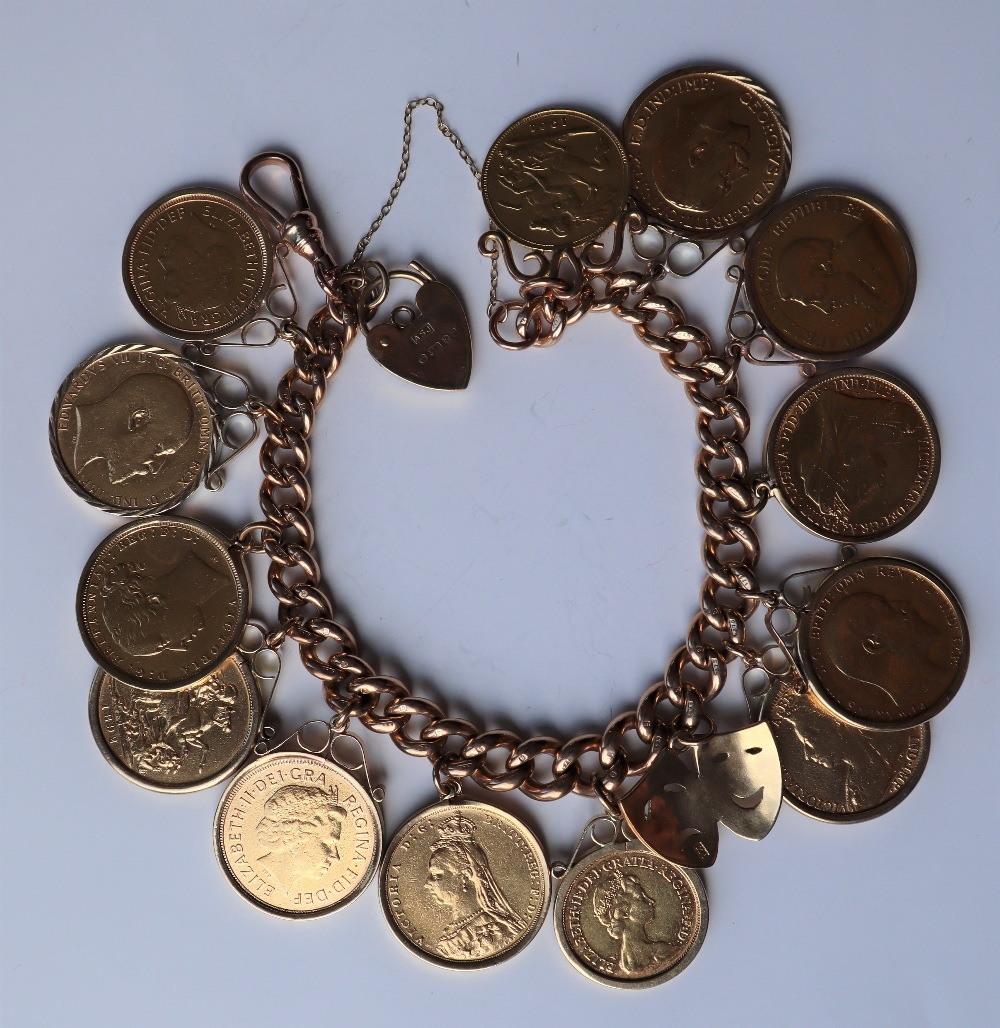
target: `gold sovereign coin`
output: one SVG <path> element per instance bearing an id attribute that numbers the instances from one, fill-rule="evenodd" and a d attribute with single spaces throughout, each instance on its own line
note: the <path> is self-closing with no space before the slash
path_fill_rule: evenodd
<path id="1" fill-rule="evenodd" d="M 925 402 L 912 387 L 890 374 L 869 369 L 849 368 L 820 374 L 792 393 L 773 419 L 765 446 L 765 462 L 779 502 L 802 525 L 819 536 L 848 543 L 878 540 L 900 531 L 921 513 L 931 496 L 938 477 L 940 450 L 936 429 Z"/>
<path id="2" fill-rule="evenodd" d="M 381 902 L 391 929 L 416 954 L 440 965 L 457 968 L 475 968 L 497 964 L 523 949 L 539 930 L 548 906 L 550 891 L 547 865 L 540 845 L 532 833 L 513 816 L 482 802 L 455 801 L 433 805 L 416 815 L 399 830 L 388 847 L 380 881 Z"/>
<path id="3" fill-rule="evenodd" d="M 90 692 L 90 720 L 94 738 L 106 759 L 119 773 L 137 785 L 159 792 L 189 792 L 209 787 L 229 777 L 251 752 L 260 714 L 258 695 L 239 658 L 231 655 L 219 669 L 205 679 L 177 690 L 160 691 L 131 687 L 99 669 Z"/>
<path id="4" fill-rule="evenodd" d="M 697 66 L 671 73 L 650 85 L 634 102 L 624 121 L 623 135 L 635 196 L 646 210 L 679 235 L 690 237 L 735 235 L 760 219 L 774 204 L 787 181 L 791 157 L 788 129 L 778 105 L 757 82 L 732 71 Z"/>
<path id="5" fill-rule="evenodd" d="M 708 904 L 704 886 L 698 872 L 676 865 L 642 847 L 617 844 L 596 850 L 571 868 L 559 885 L 555 899 L 554 928 L 561 948 L 574 967 L 597 982 L 616 987 L 633 989 L 653 986 L 676 976 L 689 965 L 702 945 L 708 926 Z"/>
<path id="6" fill-rule="evenodd" d="M 750 307 L 765 330 L 786 351 L 807 360 L 850 360 L 875 348 L 891 336 L 905 319 L 915 293 L 916 269 L 912 248 L 900 222 L 880 202 L 852 193 L 822 187 L 795 195 L 773 211 L 757 229 L 748 249 L 746 283 Z"/>
<path id="7" fill-rule="evenodd" d="M 371 881 L 378 864 L 382 840 L 382 826 L 376 806 L 357 780 L 328 760 L 310 753 L 275 753 L 249 764 L 226 788 L 216 812 L 214 837 L 217 859 L 228 880 L 249 901 L 269 913 L 290 918 L 311 918 L 331 913 L 357 897 Z"/>
<path id="8" fill-rule="evenodd" d="M 235 650 L 245 626 L 250 600 L 250 585 L 240 557 L 234 554 L 231 541 L 211 527 L 184 517 L 157 517 L 130 523 L 107 537 L 93 553 L 84 570 L 77 596 L 78 622 L 85 645 L 101 668 L 128 685 L 151 689 L 175 689 L 198 682 L 213 673 Z"/>
<path id="9" fill-rule="evenodd" d="M 784 801 L 800 812 L 829 823 L 853 823 L 875 818 L 893 809 L 910 794 L 923 773 L 929 755 L 930 731 L 927 723 L 898 731 L 872 731 L 846 722 L 824 707 L 796 674 L 780 679 L 764 708 L 763 717 L 771 727 L 781 759 Z"/>
<path id="10" fill-rule="evenodd" d="M 237 197 L 214 189 L 190 189 L 170 193 L 154 203 L 141 215 L 129 234 L 123 256 L 123 273 L 126 290 L 139 313 L 158 330 L 179 339 L 200 339 L 224 336 L 249 321 L 260 307 L 273 275 L 274 251 L 268 235 L 254 213 Z"/>
<path id="11" fill-rule="evenodd" d="M 955 595 L 941 579 L 919 564 L 898 558 L 876 557 L 855 560 L 829 575 L 817 589 L 798 628 L 797 642 L 802 671 L 821 702 L 840 718 L 877 731 L 896 731 L 922 724 L 941 711 L 951 701 L 963 681 L 969 658 L 969 636 L 965 617 Z"/>
<path id="12" fill-rule="evenodd" d="M 593 240 L 614 223 L 624 209 L 628 195 L 628 169 L 624 151 L 613 130 L 597 118 L 579 111 L 556 109 L 533 112 L 512 124 L 496 139 L 483 164 L 482 193 L 490 220 L 510 237 L 523 245 L 540 249 L 570 248 Z"/>
<path id="13" fill-rule="evenodd" d="M 57 466 L 70 487 L 91 504 L 111 513 L 130 515 L 158 513 L 173 508 L 193 492 L 204 479 L 213 458 L 217 437 L 212 407 L 202 386 L 190 367 L 175 354 L 161 347 L 139 344 L 116 346 L 100 351 L 79 364 L 64 381 L 56 397 L 50 420 L 50 443 Z"/>

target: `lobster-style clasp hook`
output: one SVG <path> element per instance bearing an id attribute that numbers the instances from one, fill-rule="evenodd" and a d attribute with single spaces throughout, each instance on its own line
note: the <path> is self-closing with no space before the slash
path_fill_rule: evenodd
<path id="1" fill-rule="evenodd" d="M 312 263 L 321 282 L 332 279 L 336 273 L 336 264 L 328 253 L 322 231 L 311 208 L 302 173 L 297 161 L 288 154 L 278 151 L 269 151 L 258 154 L 245 164 L 240 177 L 241 194 L 260 216 L 269 222 L 282 242 Z M 287 172 L 293 192 L 295 210 L 285 216 L 268 202 L 253 188 L 252 177 L 259 169 L 268 165 L 278 165 Z"/>

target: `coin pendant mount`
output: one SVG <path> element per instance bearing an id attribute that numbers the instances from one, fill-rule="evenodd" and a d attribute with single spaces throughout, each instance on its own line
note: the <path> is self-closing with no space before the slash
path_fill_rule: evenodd
<path id="1" fill-rule="evenodd" d="M 553 922 L 560 948 L 575 968 L 597 982 L 619 988 L 636 989 L 654 986 L 675 977 L 691 963 L 704 941 L 708 924 L 708 901 L 699 872 L 675 865 L 641 846 L 618 844 L 601 847 L 570 868 L 556 891 Z"/>
<path id="2" fill-rule="evenodd" d="M 937 432 L 925 402 L 907 382 L 886 373 L 863 368 L 846 368 L 818 375 L 793 393 L 776 414 L 769 430 L 763 456 L 779 502 L 798 523 L 819 536 L 847 543 L 873 541 L 892 535 L 911 523 L 927 505 L 936 483 L 941 459 Z"/>
<path id="3" fill-rule="evenodd" d="M 158 330 L 178 339 L 192 340 L 221 337 L 249 322 L 260 308 L 274 273 L 274 248 L 260 220 L 239 198 L 215 189 L 190 189 L 173 192 L 159 199 L 144 212 L 130 231 L 123 256 L 123 277 L 129 297 L 140 314 Z"/>
<path id="4" fill-rule="evenodd" d="M 880 202 L 862 195 L 821 187 L 794 195 L 771 213 L 757 229 L 748 248 L 746 263 L 746 286 L 750 309 L 768 334 L 786 351 L 807 361 L 852 360 L 880 345 L 898 329 L 910 308 L 916 287 L 916 267 L 913 251 L 900 221 Z"/>
<path id="5" fill-rule="evenodd" d="M 173 508 L 193 492 L 206 477 L 218 444 L 218 432 L 211 402 L 194 371 L 174 353 L 158 346 L 134 344 L 107 348 L 83 360 L 64 381 L 54 401 L 50 421 L 50 445 L 58 469 L 72 489 L 91 504 L 111 513 L 133 516 L 159 513 Z"/>
<path id="6" fill-rule="evenodd" d="M 129 781 L 154 791 L 176 793 L 201 790 L 226 779 L 242 764 L 252 748 L 260 716 L 260 700 L 256 688 L 239 656 L 230 656 L 215 673 L 197 683 L 172 691 L 142 689 L 127 685 L 98 669 L 90 693 L 90 722 L 95 741 L 107 761 Z"/>
<path id="7" fill-rule="evenodd" d="M 311 753 L 278 752 L 253 761 L 228 785 L 217 808 L 214 838 L 217 859 L 229 882 L 249 901 L 266 912 L 286 918 L 303 919 L 327 915 L 355 899 L 368 886 L 377 869 L 382 843 L 382 826 L 377 806 L 355 778 L 327 759 Z"/>
<path id="8" fill-rule="evenodd" d="M 897 731 L 923 724 L 949 704 L 962 683 L 969 661 L 969 627 L 956 597 L 943 581 L 923 566 L 900 558 L 874 557 L 851 561 L 828 576 L 817 589 L 796 633 L 800 667 L 819 700 L 837 716 L 854 724 L 877 731 Z"/>
<path id="9" fill-rule="evenodd" d="M 209 676 L 236 650 L 246 622 L 250 601 L 250 584 L 241 558 L 233 552 L 231 541 L 212 527 L 187 518 L 163 516 L 129 523 L 107 537 L 89 558 L 80 582 L 77 599 L 78 624 L 86 647 L 101 668 L 126 684 L 148 689 L 174 689 L 193 684 Z"/>
<path id="10" fill-rule="evenodd" d="M 899 731 L 874 731 L 853 725 L 832 714 L 796 674 L 781 678 L 765 702 L 763 717 L 771 727 L 781 759 L 784 802 L 802 813 L 828 823 L 857 823 L 886 814 L 910 794 L 922 775 L 928 759 L 930 744 L 930 729 L 927 723 Z"/>
<path id="11" fill-rule="evenodd" d="M 624 211 L 629 192 L 627 160 L 614 130 L 595 117 L 576 110 L 554 109 L 529 113 L 505 129 L 491 147 L 482 169 L 482 194 L 491 221 L 509 237 L 526 246 L 544 250 L 572 248 L 592 240 L 609 228 Z"/>
<path id="12" fill-rule="evenodd" d="M 484 967 L 506 960 L 526 946 L 539 930 L 550 902 L 549 873 L 542 848 L 533 834 L 518 819 L 486 803 L 455 800 L 426 808 L 403 825 L 389 845 L 380 878 L 380 893 L 385 917 L 396 936 L 418 956 L 442 966 L 465 969 Z"/>
<path id="13" fill-rule="evenodd" d="M 635 195 L 642 207 L 681 237 L 735 236 L 764 216 L 778 198 L 789 176 L 791 153 L 788 130 L 778 105 L 758 83 L 736 72 L 706 67 L 692 67 L 673 72 L 650 85 L 634 102 L 625 119 L 622 132 Z"/>

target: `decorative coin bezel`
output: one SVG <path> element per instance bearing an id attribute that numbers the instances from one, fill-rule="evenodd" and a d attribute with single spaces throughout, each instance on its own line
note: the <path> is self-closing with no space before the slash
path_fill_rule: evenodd
<path id="1" fill-rule="evenodd" d="M 774 415 L 766 433 L 763 457 L 772 492 L 782 507 L 801 527 L 821 538 L 848 544 L 871 542 L 881 540 L 897 533 L 914 521 L 927 506 L 935 490 L 940 471 L 941 449 L 937 429 L 926 402 L 911 384 L 885 371 L 861 367 L 837 367 L 810 378 L 785 399 Z M 907 513 L 883 529 L 862 534 L 850 534 L 823 529 L 811 520 L 792 501 L 781 486 L 779 475 L 779 439 L 784 419 L 802 396 L 828 380 L 850 376 L 870 378 L 882 381 L 905 394 L 927 427 L 930 439 L 931 457 L 933 465 L 921 498 Z"/>
<path id="2" fill-rule="evenodd" d="M 534 111 L 518 119 L 504 129 L 491 146 L 483 165 L 481 177 L 481 188 L 484 203 L 491 222 L 512 239 L 525 246 L 543 251 L 568 250 L 587 243 L 601 236 L 625 210 L 630 192 L 630 171 L 628 161 L 620 140 L 614 130 L 603 120 L 585 112 L 567 108 L 553 108 Z M 511 227 L 503 211 L 497 209 L 490 192 L 491 168 L 506 140 L 524 125 L 534 119 L 549 117 L 557 118 L 568 116 L 579 119 L 593 126 L 604 134 L 621 158 L 621 189 L 614 205 L 615 212 L 600 230 L 574 234 L 562 241 L 554 242 L 543 234 L 535 235 L 519 230 L 516 223 Z"/>
<path id="3" fill-rule="evenodd" d="M 909 796 L 920 780 L 925 769 L 929 758 L 931 743 L 930 724 L 924 723 L 908 729 L 901 729 L 900 734 L 908 735 L 916 731 L 920 736 L 920 752 L 916 760 L 916 766 L 905 782 L 892 796 L 876 805 L 859 811 L 847 813 L 837 813 L 809 805 L 788 790 L 787 762 L 783 762 L 783 802 L 793 809 L 818 821 L 830 824 L 856 824 L 875 819 L 890 812 Z M 779 734 L 772 717 L 781 689 L 795 689 L 794 684 L 779 684 L 770 690 L 761 712 L 761 719 L 770 725 L 780 752 Z M 867 730 L 836 715 L 819 700 L 814 691 L 808 688 L 805 682 L 800 680 L 809 697 L 814 698 L 818 707 L 824 715 L 852 729 Z M 873 733 L 880 735 L 893 735 L 891 731 Z"/>
<path id="4" fill-rule="evenodd" d="M 293 750 L 277 750 L 247 764 L 225 789 L 216 808 L 213 832 L 213 843 L 217 862 L 227 880 L 241 897 L 268 914 L 288 920 L 310 920 L 328 915 L 347 906 L 362 894 L 371 882 L 379 867 L 383 847 L 384 829 L 379 806 L 357 778 L 336 763 L 317 753 Z M 362 797 L 368 813 L 374 839 L 367 867 L 351 890 L 326 906 L 313 910 L 290 910 L 267 903 L 263 898 L 246 890 L 225 856 L 222 835 L 228 802 L 233 794 L 242 787 L 246 778 L 259 773 L 264 764 L 291 760 L 321 766 L 325 774 L 335 776 L 342 785 L 352 790 L 356 798 Z"/>
<path id="5" fill-rule="evenodd" d="M 734 70 L 705 65 L 687 67 L 668 73 L 647 86 L 632 103 L 623 121 L 622 137 L 629 164 L 632 194 L 644 211 L 681 238 L 698 239 L 734 237 L 762 219 L 777 203 L 787 182 L 792 158 L 790 135 L 785 118 L 777 102 L 762 85 L 750 77 Z M 723 80 L 742 91 L 773 118 L 772 127 L 780 139 L 781 167 L 772 189 L 760 203 L 755 205 L 741 218 L 732 217 L 729 223 L 704 227 L 695 225 L 691 217 L 684 218 L 684 208 L 664 198 L 659 190 L 648 183 L 638 153 L 643 140 L 634 141 L 637 119 L 644 106 L 671 84 L 693 76 L 700 76 Z M 730 215 L 717 215 L 722 222 Z"/>
<path id="6" fill-rule="evenodd" d="M 627 842 L 604 845 L 592 851 L 570 867 L 557 886 L 553 909 L 553 926 L 560 948 L 572 966 L 592 980 L 604 985 L 631 990 L 649 988 L 674 978 L 687 968 L 697 955 L 707 934 L 709 918 L 708 898 L 703 880 L 697 870 L 680 866 L 669 861 L 641 845 Z M 657 973 L 641 978 L 616 978 L 602 973 L 587 963 L 576 953 L 563 930 L 563 917 L 566 904 L 575 882 L 599 862 L 624 854 L 641 855 L 670 868 L 688 883 L 695 896 L 699 909 L 699 928 L 691 944 L 677 963 Z"/>
<path id="7" fill-rule="evenodd" d="M 261 715 L 261 702 L 257 687 L 245 664 L 236 654 L 229 658 L 245 686 L 249 700 L 250 716 L 245 736 L 239 748 L 225 766 L 213 774 L 186 785 L 172 785 L 149 780 L 127 767 L 113 751 L 104 733 L 101 721 L 100 693 L 105 678 L 115 678 L 102 669 L 98 669 L 92 682 L 89 700 L 89 716 L 92 733 L 99 750 L 110 765 L 121 775 L 129 781 L 148 790 L 167 794 L 196 792 L 213 786 L 227 779 L 243 764 L 253 747 Z M 178 691 L 142 689 L 119 682 L 128 688 L 158 696 Z M 218 670 L 225 666 L 225 661 Z"/>
<path id="8" fill-rule="evenodd" d="M 748 305 L 755 319 L 767 335 L 784 351 L 804 361 L 820 364 L 852 360 L 873 350 L 888 340 L 900 327 L 908 314 L 915 294 L 917 275 L 915 255 L 908 235 L 899 217 L 882 201 L 862 190 L 847 191 L 832 187 L 815 187 L 793 195 L 767 214 L 758 226 L 748 246 L 745 261 L 745 288 Z M 832 353 L 824 353 L 799 342 L 785 334 L 763 308 L 756 282 L 757 260 L 767 232 L 798 205 L 826 198 L 863 205 L 881 219 L 896 234 L 906 258 L 906 285 L 900 306 L 888 326 L 867 342 Z"/>
<path id="9" fill-rule="evenodd" d="M 449 799 L 426 807 L 407 820 L 396 832 L 386 848 L 379 880 L 379 895 L 385 920 L 396 937 L 413 953 L 422 959 L 441 967 L 462 971 L 493 966 L 508 960 L 523 950 L 536 936 L 545 920 L 551 903 L 551 885 L 549 869 L 542 846 L 533 832 L 519 819 L 492 804 L 462 799 Z M 506 824 L 519 834 L 533 854 L 538 864 L 542 893 L 539 909 L 530 926 L 519 940 L 499 954 L 477 960 L 459 961 L 441 957 L 422 948 L 409 939 L 403 931 L 391 909 L 388 881 L 394 853 L 412 829 L 425 819 L 434 819 L 444 810 L 459 812 L 477 810 Z"/>
<path id="10" fill-rule="evenodd" d="M 218 456 L 221 438 L 216 409 L 198 376 L 181 356 L 170 350 L 152 344 L 123 344 L 102 349 L 82 360 L 63 381 L 56 395 L 51 410 L 49 424 L 49 441 L 54 462 L 64 480 L 75 493 L 91 505 L 108 513 L 128 517 L 144 516 L 162 513 L 173 509 L 194 493 L 206 479 Z M 60 448 L 59 435 L 63 404 L 76 379 L 97 362 L 121 354 L 149 355 L 174 362 L 177 377 L 184 380 L 182 388 L 195 394 L 207 409 L 209 422 L 207 445 L 199 448 L 202 452 L 199 471 L 185 487 L 161 502 L 141 507 L 126 507 L 115 505 L 100 499 L 85 489 L 66 464 Z"/>
<path id="11" fill-rule="evenodd" d="M 251 600 L 251 583 L 241 554 L 234 549 L 232 540 L 211 526 L 193 519 L 172 515 L 135 520 L 114 531 L 100 542 L 86 562 L 79 584 L 76 597 L 77 621 L 82 640 L 89 653 L 101 669 L 128 685 L 156 691 L 178 689 L 192 684 L 209 676 L 237 650 L 249 615 Z M 229 569 L 237 585 L 239 605 L 230 641 L 210 662 L 189 675 L 162 684 L 139 678 L 113 663 L 98 647 L 91 636 L 84 608 L 87 586 L 94 567 L 110 545 L 127 535 L 145 531 L 168 523 L 183 526 L 202 535 L 224 555 Z"/>
<path id="12" fill-rule="evenodd" d="M 262 222 L 242 199 L 225 191 L 204 187 L 194 187 L 173 191 L 159 198 L 144 211 L 134 224 L 128 235 L 122 258 L 122 270 L 125 289 L 135 309 L 147 322 L 159 331 L 173 338 L 191 341 L 219 338 L 236 330 L 253 320 L 263 303 L 271 284 L 275 265 L 275 248 Z M 134 249 L 145 228 L 176 205 L 201 200 L 208 200 L 223 206 L 245 222 L 255 239 L 261 262 L 261 280 L 238 314 L 210 328 L 188 329 L 165 321 L 144 303 L 133 273 Z"/>
<path id="13" fill-rule="evenodd" d="M 964 612 L 954 592 L 940 577 L 924 566 L 907 559 L 883 556 L 858 558 L 841 566 L 825 577 L 811 595 L 809 608 L 802 614 L 796 630 L 796 646 L 799 670 L 817 698 L 833 715 L 856 726 L 882 732 L 909 729 L 924 724 L 943 710 L 952 700 L 961 686 L 968 668 L 970 653 L 969 627 Z M 936 702 L 920 713 L 896 722 L 875 722 L 862 718 L 839 704 L 824 686 L 812 659 L 808 642 L 812 620 L 827 591 L 836 587 L 838 580 L 867 566 L 871 568 L 879 565 L 901 568 L 911 571 L 929 581 L 932 586 L 940 591 L 953 610 L 961 632 L 961 651 L 951 684 Z"/>

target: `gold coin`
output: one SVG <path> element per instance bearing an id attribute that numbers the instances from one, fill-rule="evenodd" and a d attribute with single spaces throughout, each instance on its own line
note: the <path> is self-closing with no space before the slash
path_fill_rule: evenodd
<path id="1" fill-rule="evenodd" d="M 273 274 L 273 246 L 256 215 L 237 197 L 211 188 L 172 192 L 154 203 L 141 215 L 129 234 L 123 256 L 123 273 L 126 290 L 136 309 L 151 325 L 168 335 L 183 339 L 219 338 L 248 322 L 259 309 Z"/>
<path id="2" fill-rule="evenodd" d="M 310 753 L 276 753 L 254 761 L 228 785 L 216 812 L 214 841 L 218 862 L 231 884 L 255 905 L 272 914 L 292 918 L 309 918 L 328 914 L 359 896 L 374 875 L 381 850 L 382 828 L 376 806 L 357 780 L 328 760 Z"/>
<path id="3" fill-rule="evenodd" d="M 628 169 L 622 145 L 611 128 L 593 116 L 572 110 L 554 109 L 534 112 L 513 123 L 496 139 L 483 164 L 482 195 L 491 221 L 518 243 L 541 249 L 571 248 L 594 239 L 612 225 L 624 209 L 628 195 Z"/>
<path id="4" fill-rule="evenodd" d="M 927 723 L 898 731 L 872 731 L 841 720 L 824 707 L 796 674 L 780 679 L 764 708 L 763 717 L 771 727 L 780 754 L 785 802 L 804 814 L 829 823 L 855 823 L 886 814 L 908 796 L 921 777 L 928 758 L 931 732 Z"/>
<path id="5" fill-rule="evenodd" d="M 708 929 L 708 904 L 704 886 L 697 872 L 674 864 L 644 848 L 619 844 L 600 848 L 573 866 L 563 879 L 556 893 L 554 920 L 555 933 L 565 955 L 579 971 L 600 983 L 622 988 L 644 988 L 664 982 L 682 972 L 696 956 Z"/>
<path id="6" fill-rule="evenodd" d="M 899 221 L 879 202 L 851 193 L 821 187 L 795 195 L 770 214 L 756 231 L 748 249 L 746 283 L 751 309 L 765 329 L 784 350 L 808 360 L 850 360 L 876 347 L 892 335 L 905 318 L 915 293 L 916 269 L 911 245 Z"/>
<path id="7" fill-rule="evenodd" d="M 943 581 L 921 565 L 899 558 L 875 557 L 852 561 L 828 576 L 817 589 L 796 633 L 802 671 L 821 702 L 838 716 L 860 726 L 881 731 L 903 730 L 926 722 L 949 703 L 962 683 L 969 662 L 969 631 L 957 598 Z"/>
<path id="8" fill-rule="evenodd" d="M 624 121 L 623 134 L 635 195 L 644 208 L 680 236 L 701 237 L 736 234 L 761 218 L 775 203 L 788 178 L 791 156 L 788 131 L 778 105 L 759 84 L 735 72 L 696 66 L 671 73 L 650 85 L 634 102 Z"/>
<path id="9" fill-rule="evenodd" d="M 128 685 L 152 689 L 174 689 L 195 683 L 211 674 L 236 648 L 245 625 L 250 599 L 249 581 L 240 558 L 234 554 L 230 540 L 209 526 L 181 517 L 157 517 L 130 523 L 107 537 L 92 554 L 80 582 L 77 601 L 78 620 L 84 643 L 101 668 Z"/>
<path id="10" fill-rule="evenodd" d="M 215 673 L 198 682 L 173 691 L 157 691 L 132 687 L 99 670 L 96 675 L 90 693 L 90 720 L 94 738 L 106 759 L 119 773 L 136 784 L 159 792 L 188 792 L 206 788 L 229 777 L 247 757 L 253 744 L 260 714 L 258 695 L 239 658 L 231 655 Z"/>
<path id="11" fill-rule="evenodd" d="M 420 812 L 399 830 L 388 848 L 380 883 L 381 900 L 389 925 L 406 946 L 425 959 L 452 968 L 474 968 L 496 964 L 520 951 L 538 932 L 549 904 L 549 877 L 543 850 L 533 834 L 516 818 L 488 804 L 466 801 L 439 803 Z"/>
<path id="12" fill-rule="evenodd" d="M 878 540 L 901 530 L 919 515 L 929 501 L 938 477 L 940 451 L 937 433 L 927 406 L 911 386 L 887 373 L 861 368 L 851 368 L 819 374 L 793 393 L 775 415 L 765 445 L 765 461 L 779 501 L 800 524 L 818 535 L 848 543 Z"/>
<path id="13" fill-rule="evenodd" d="M 50 444 L 58 469 L 74 491 L 96 507 L 117 514 L 139 515 L 163 512 L 177 505 L 199 487 L 212 460 L 216 438 L 213 412 L 205 391 L 190 367 L 172 352 L 152 345 L 121 345 L 102 350 L 80 363 L 64 381 L 54 401 L 50 422 Z"/>

